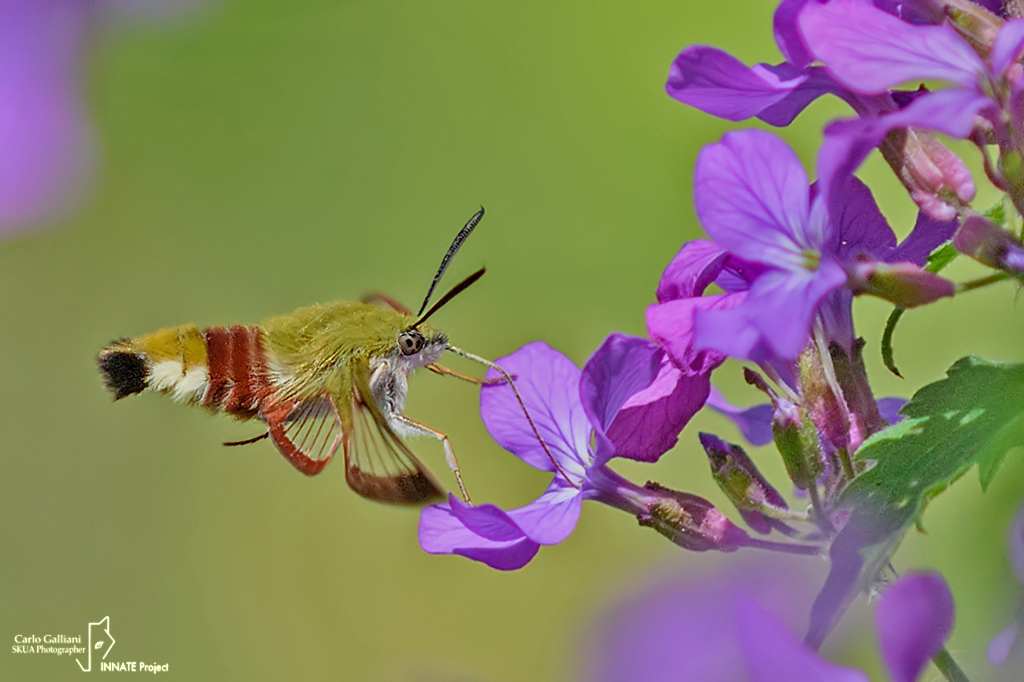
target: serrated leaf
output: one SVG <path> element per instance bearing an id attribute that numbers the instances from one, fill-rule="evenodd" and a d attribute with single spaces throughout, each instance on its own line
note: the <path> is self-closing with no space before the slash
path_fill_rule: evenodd
<path id="1" fill-rule="evenodd" d="M 810 642 L 820 644 L 850 600 L 873 582 L 908 528 L 919 519 L 927 503 L 977 463 L 982 486 L 986 488 L 1009 450 L 1024 443 L 1024 365 L 989 362 L 975 357 L 965 357 L 955 363 L 947 373 L 947 378 L 921 388 L 901 411 L 909 418 L 870 437 L 856 453 L 856 461 L 873 465 L 850 483 L 842 493 L 837 506 L 850 509 L 850 517 L 831 547 L 832 570 L 813 607 Z"/>
<path id="2" fill-rule="evenodd" d="M 999 225 L 1006 227 L 1006 209 L 1003 201 L 1000 201 L 981 213 L 984 217 Z"/>

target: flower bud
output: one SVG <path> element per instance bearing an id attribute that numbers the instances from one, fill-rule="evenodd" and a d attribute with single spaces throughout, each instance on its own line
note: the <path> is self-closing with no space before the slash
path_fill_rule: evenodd
<path id="1" fill-rule="evenodd" d="M 784 532 L 790 532 L 789 526 L 765 513 L 766 510 L 787 510 L 788 506 L 780 494 L 768 482 L 741 447 L 726 442 L 711 434 L 700 433 L 700 440 L 708 456 L 714 479 L 739 512 L 750 527 L 757 532 L 767 535 L 774 527 Z"/>
<path id="2" fill-rule="evenodd" d="M 930 133 L 912 128 L 901 128 L 889 132 L 878 147 L 884 158 L 924 213 L 935 220 L 946 221 L 957 216 L 957 206 L 974 200 L 976 190 L 971 173 L 961 159 Z"/>
<path id="3" fill-rule="evenodd" d="M 956 290 L 953 283 L 912 263 L 886 263 L 875 261 L 862 261 L 855 264 L 849 272 L 849 286 L 858 294 L 865 293 L 870 294 L 904 308 L 909 308 L 930 303 L 940 298 L 953 296 Z"/>
<path id="4" fill-rule="evenodd" d="M 648 481 L 644 489 L 657 494 L 646 501 L 647 510 L 637 515 L 640 525 L 653 528 L 679 546 L 694 551 L 706 551 L 710 550 L 733 551 L 749 543 L 750 536 L 734 524 L 708 501 L 698 496 L 673 490 L 654 482 Z"/>
<path id="5" fill-rule="evenodd" d="M 801 409 L 785 400 L 779 399 L 776 405 L 776 411 L 773 421 L 773 433 L 776 446 L 782 456 L 788 475 L 798 489 L 806 489 L 814 485 L 823 472 L 823 468 L 820 447 L 813 422 Z"/>
<path id="6" fill-rule="evenodd" d="M 1015 273 L 1024 272 L 1024 245 L 1011 233 L 992 222 L 978 215 L 971 215 L 966 218 L 954 237 L 953 244 L 957 250 L 987 266 Z"/>
<path id="7" fill-rule="evenodd" d="M 1003 19 L 973 0 L 931 0 L 931 4 L 938 5 L 940 11 L 944 11 L 949 24 L 961 34 L 983 58 L 989 55 L 999 32 L 1004 23 Z"/>
<path id="8" fill-rule="evenodd" d="M 850 451 L 850 424 L 848 418 L 848 409 L 840 389 L 831 379 L 817 348 L 813 344 L 803 351 L 798 360 L 802 413 L 797 415 L 796 420 L 803 424 L 802 428 L 811 432 L 802 434 L 800 447 L 808 448 L 813 444 L 815 450 L 819 450 L 815 429 L 821 434 L 821 438 L 835 449 Z M 821 471 L 817 471 L 816 476 L 820 475 Z"/>

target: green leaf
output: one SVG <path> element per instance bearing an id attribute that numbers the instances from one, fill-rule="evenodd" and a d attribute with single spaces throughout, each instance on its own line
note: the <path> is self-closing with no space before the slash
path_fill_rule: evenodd
<path id="1" fill-rule="evenodd" d="M 1007 218 L 1005 205 L 1002 200 L 1000 200 L 982 213 L 983 216 L 998 225 L 1012 228 L 1012 226 L 1007 226 L 1006 223 Z"/>
<path id="2" fill-rule="evenodd" d="M 927 503 L 977 463 L 983 488 L 987 487 L 1009 450 L 1024 444 L 1024 365 L 989 362 L 973 356 L 958 360 L 947 373 L 947 378 L 921 388 L 901 411 L 908 418 L 870 437 L 857 452 L 855 462 L 871 466 L 844 488 L 836 506 L 850 510 L 849 520 L 833 542 L 831 573 L 812 611 L 812 634 L 823 639 L 851 599 L 873 582 L 910 526 L 919 520 Z"/>
<path id="3" fill-rule="evenodd" d="M 946 242 L 928 255 L 926 259 L 926 264 L 924 269 L 933 273 L 937 273 L 943 269 L 956 258 L 959 254 L 951 242 Z"/>

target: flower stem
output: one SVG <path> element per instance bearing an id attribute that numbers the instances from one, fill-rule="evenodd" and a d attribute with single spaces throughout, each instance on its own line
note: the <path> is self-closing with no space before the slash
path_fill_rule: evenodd
<path id="1" fill-rule="evenodd" d="M 809 520 L 807 514 L 790 509 L 778 507 L 767 504 L 763 504 L 753 509 L 768 517 L 784 521 L 801 522 L 806 522 Z"/>
<path id="2" fill-rule="evenodd" d="M 822 550 L 819 546 L 770 541 L 757 538 L 751 538 L 747 541 L 746 546 L 793 554 L 810 555 L 820 554 Z"/>
<path id="3" fill-rule="evenodd" d="M 932 660 L 948 682 L 969 682 L 969 679 L 949 653 L 945 646 Z"/>
<path id="4" fill-rule="evenodd" d="M 962 293 L 987 286 L 1007 279 L 1010 275 L 1004 272 L 995 273 L 995 274 L 961 283 L 957 285 L 958 293 Z"/>
<path id="5" fill-rule="evenodd" d="M 807 489 L 809 497 L 820 527 L 829 537 L 832 533 L 832 526 L 824 510 L 820 497 L 819 492 L 816 485 L 812 484 Z"/>
<path id="6" fill-rule="evenodd" d="M 855 478 L 855 473 L 850 456 L 846 449 L 839 449 L 837 454 L 848 482 Z"/>

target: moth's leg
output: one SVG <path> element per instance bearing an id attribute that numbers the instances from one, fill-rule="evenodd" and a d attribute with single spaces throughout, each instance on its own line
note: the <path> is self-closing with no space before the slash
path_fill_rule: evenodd
<path id="1" fill-rule="evenodd" d="M 227 442 L 222 443 L 225 446 L 237 446 L 251 444 L 259 441 L 269 437 L 270 433 L 267 431 L 260 435 L 255 437 L 239 441 Z"/>
<path id="2" fill-rule="evenodd" d="M 447 464 L 454 474 L 462 497 L 468 503 L 472 502 L 465 487 L 455 453 L 446 434 L 422 423 L 411 419 L 402 414 L 392 413 L 387 415 L 389 423 L 397 434 L 404 436 L 429 436 L 441 441 L 444 449 Z"/>
<path id="3" fill-rule="evenodd" d="M 429 370 L 439 375 L 446 376 L 451 376 L 461 380 L 480 385 L 490 385 L 503 383 L 507 380 L 503 378 L 488 379 L 478 378 L 461 373 L 436 363 L 431 363 L 425 366 Z"/>

